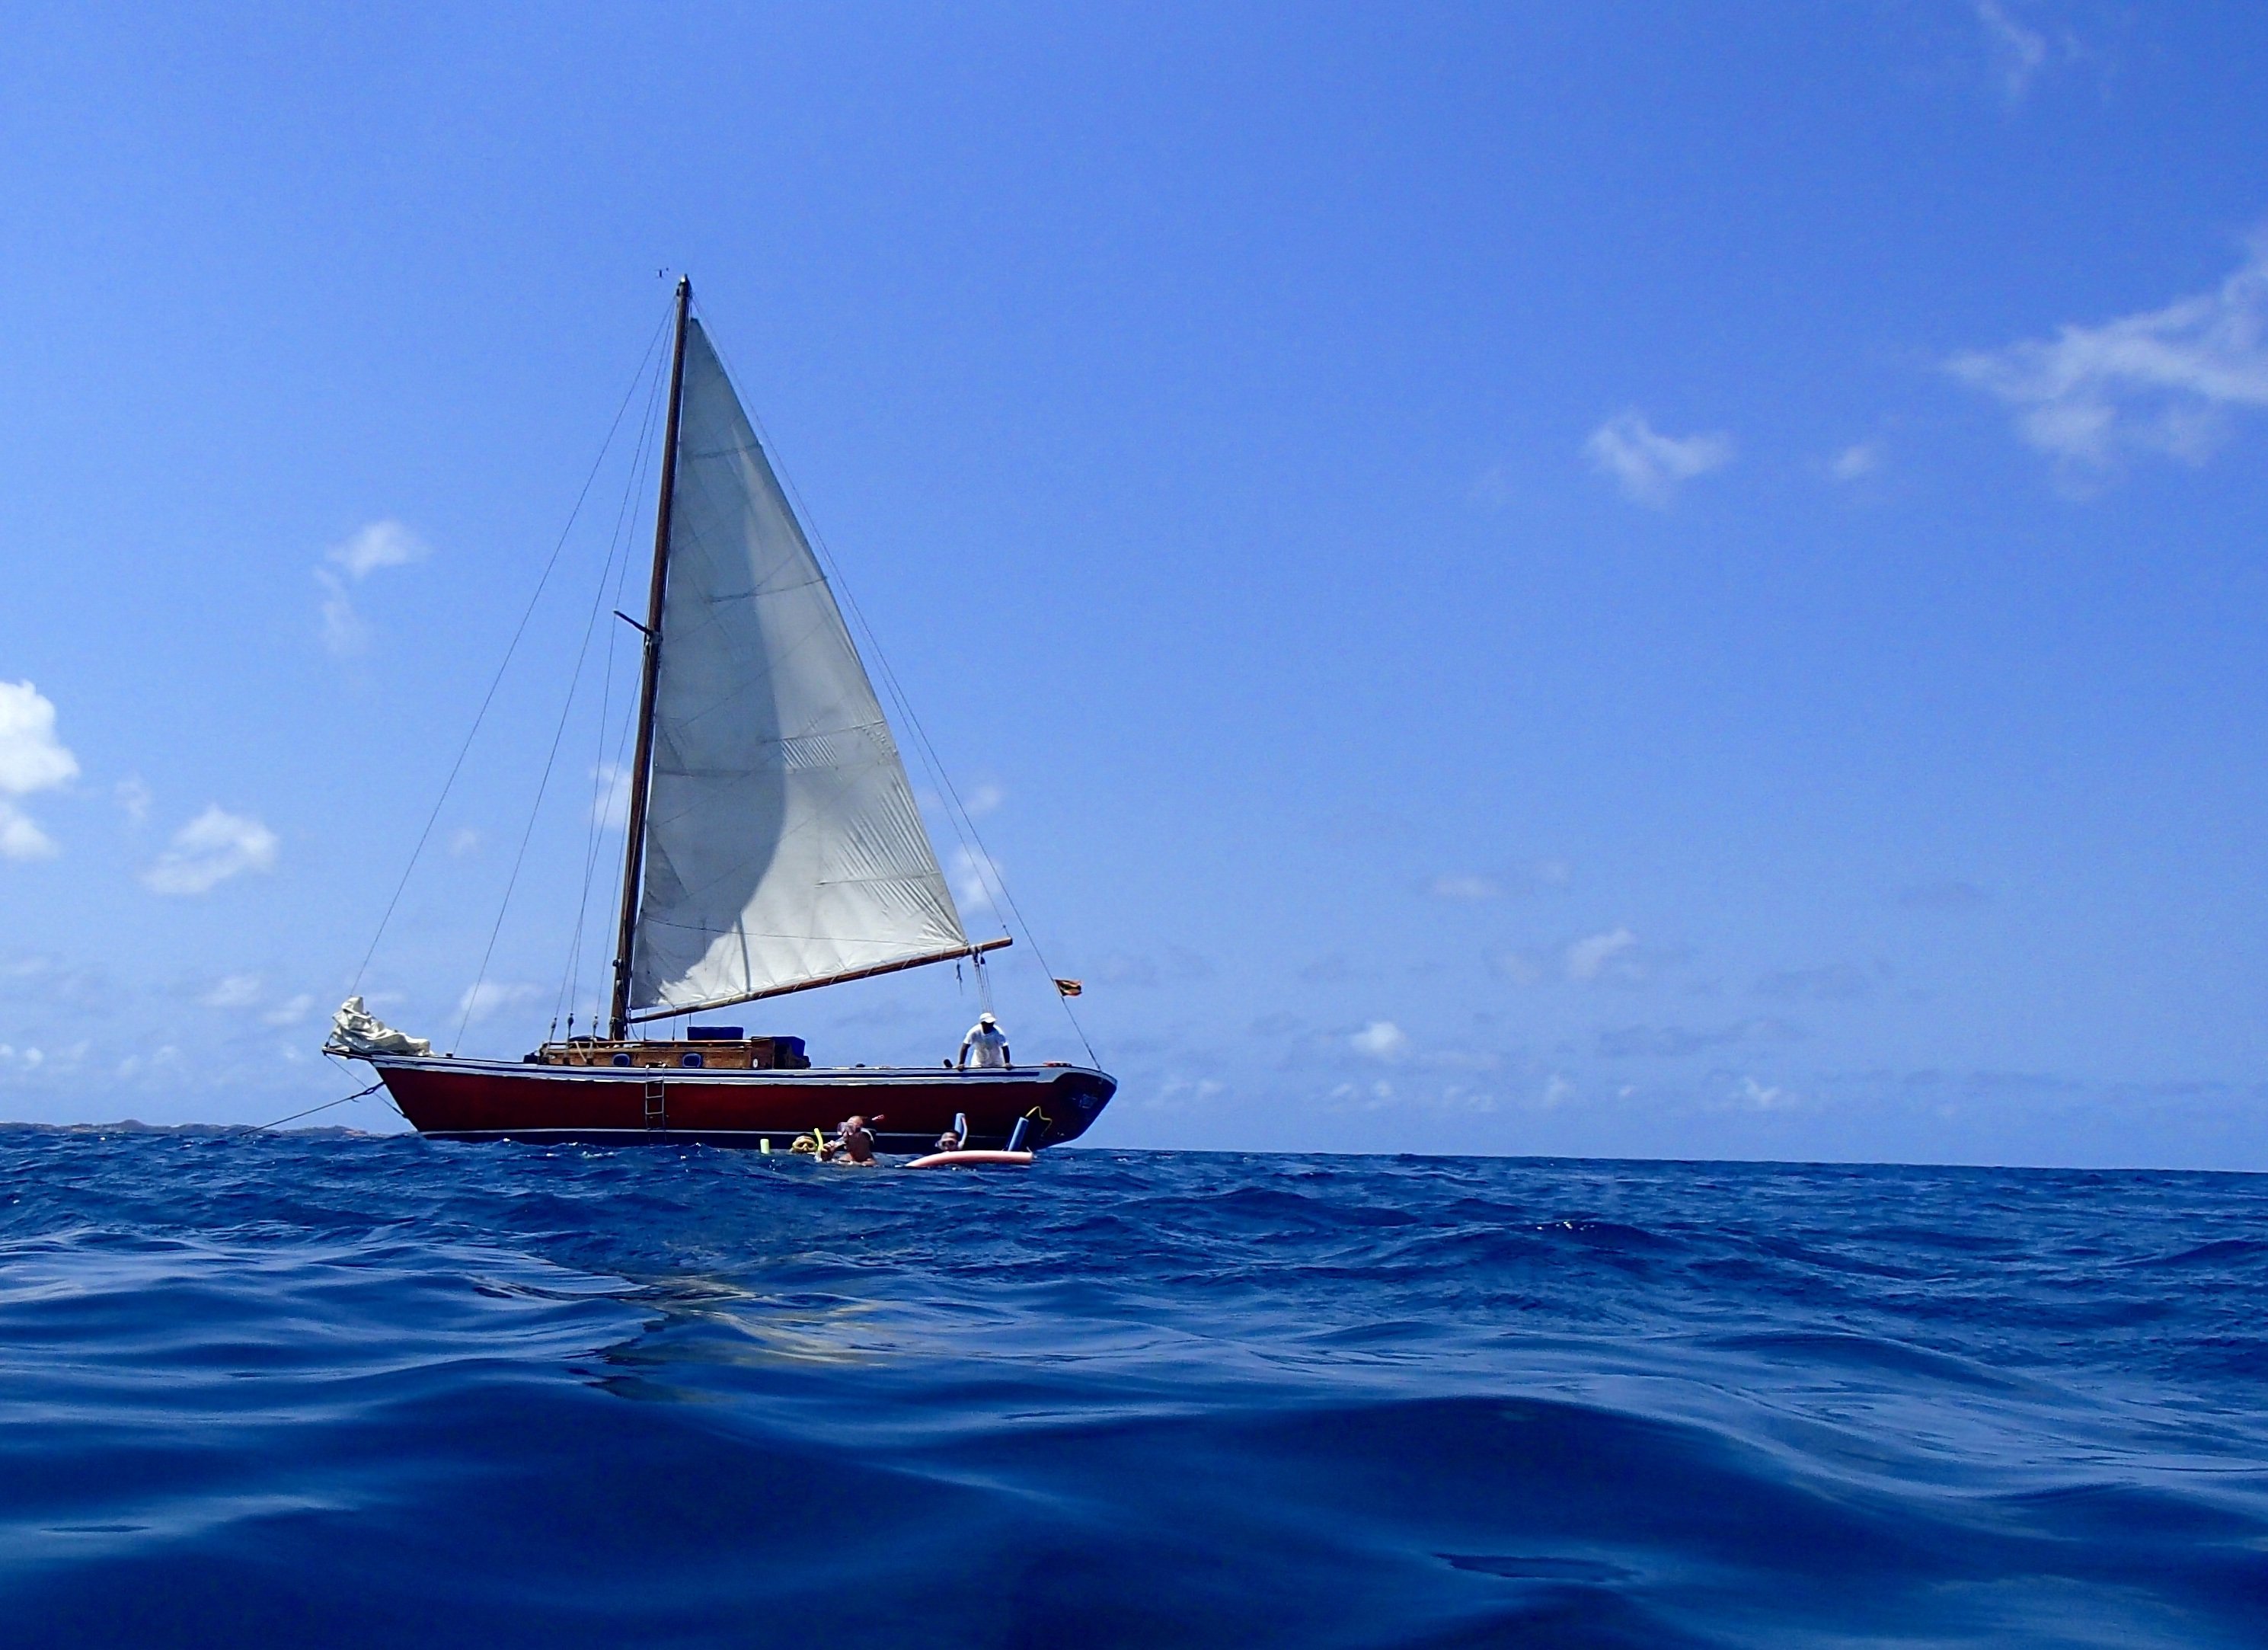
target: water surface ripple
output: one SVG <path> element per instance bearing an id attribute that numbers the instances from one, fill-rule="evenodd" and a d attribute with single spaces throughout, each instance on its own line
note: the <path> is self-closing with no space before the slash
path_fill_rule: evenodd
<path id="1" fill-rule="evenodd" d="M 0 1130 L 0 1614 L 8 1643 L 42 1646 L 1202 1645 L 1398 1646 L 2260 1645 L 2268 1636 L 2268 1178 L 2188 1175 L 1063 1153 L 1028 1173 L 916 1176 L 702 1150 L 456 1146 L 394 1137 Z"/>

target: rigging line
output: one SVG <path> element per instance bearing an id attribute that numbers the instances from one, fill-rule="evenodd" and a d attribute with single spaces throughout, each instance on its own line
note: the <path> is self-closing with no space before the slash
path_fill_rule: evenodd
<path id="1" fill-rule="evenodd" d="M 342 1077 L 350 1075 L 350 1068 L 346 1061 L 331 1049 L 328 1047 L 322 1050 L 323 1057 L 341 1072 Z M 394 1097 L 390 1090 L 382 1091 L 386 1103 L 407 1122 L 408 1117 Z"/>
<path id="2" fill-rule="evenodd" d="M 594 796 L 591 827 L 586 840 L 586 853 L 582 895 L 578 912 L 578 934 L 575 983 L 579 987 L 581 956 L 579 935 L 587 929 L 591 894 L 594 885 L 595 869 L 604 851 L 605 833 L 600 811 L 606 799 L 594 778 Z M 625 697 L 621 721 L 615 734 L 613 770 L 619 776 L 624 769 L 636 722 L 637 697 Z M 625 556 L 616 577 L 612 605 L 619 611 L 635 556 Z M 611 696 L 618 638 L 609 638 L 608 693 Z M 657 444 L 647 444 L 639 474 L 643 489 Z M 599 730 L 600 767 L 605 764 L 607 729 L 603 717 Z M 595 1023 L 599 1013 L 598 992 L 593 993 L 591 1020 Z M 648 435 L 659 414 L 650 407 Z M 659 377 L 657 373 L 656 408 L 659 399 Z M 603 962 L 608 960 L 601 954 L 593 960 Z M 642 657 L 634 654 L 634 663 L 642 664 Z"/>
<path id="3" fill-rule="evenodd" d="M 624 703 L 615 739 L 614 768 L 619 772 L 628 760 L 637 720 L 635 699 Z M 585 876 L 585 910 L 586 917 L 594 871 L 604 844 L 602 840 L 593 843 Z M 594 1023 L 600 1010 L 601 991 L 594 990 L 592 998 L 592 1017 Z M 612 961 L 603 952 L 594 954 L 593 962 L 603 966 Z"/>
<path id="4" fill-rule="evenodd" d="M 1003 900 L 1047 978 L 1060 1006 L 1091 1060 L 1098 1068 L 1101 1061 L 1077 1014 L 1071 1009 L 1068 998 L 1052 986 L 1053 972 L 1029 923 L 993 860 L 926 732 L 901 687 L 871 627 L 846 588 L 844 593 L 874 650 L 894 696 L 925 752 L 925 762 L 951 800 L 954 813 L 957 813 L 968 837 L 974 841 L 971 871 L 976 874 L 997 917 L 1000 917 L 999 901 Z M 829 565 L 835 564 L 831 552 L 828 552 Z"/>
<path id="5" fill-rule="evenodd" d="M 947 817 L 979 880 L 979 888 L 1005 931 L 1010 913 L 1049 981 L 1055 976 L 1028 922 L 995 866 L 952 779 L 846 579 L 790 473 L 781 476 L 832 576 L 832 580 L 866 638 L 893 700 L 919 742 L 921 759 L 949 800 Z M 1056 999 L 1091 1059 L 1099 1066 L 1100 1059 L 1068 999 L 1058 991 Z M 751 412 L 751 421 L 765 445 L 777 451 L 758 417 Z M 1005 898 L 1008 914 L 999 908 Z"/>
<path id="6" fill-rule="evenodd" d="M 587 822 L 581 888 L 565 965 L 551 1017 L 554 1035 L 562 1012 L 571 1013 L 587 919 L 589 895 L 599 853 L 606 778 L 604 759 L 611 717 L 615 646 L 610 636 L 601 675 L 601 698 L 596 726 L 598 735 L 593 777 L 593 798 Z M 641 424 L 616 520 L 609 540 L 608 557 L 596 585 L 594 609 L 606 604 L 609 575 L 615 574 L 616 603 L 632 557 L 624 555 L 630 510 L 644 475 L 657 403 L 660 397 L 660 377 L 657 373 Z M 619 557 L 622 571 L 615 573 Z"/>
<path id="7" fill-rule="evenodd" d="M 579 966 L 592 869 L 596 860 L 593 851 L 603 779 L 603 764 L 593 764 L 593 799 L 586 814 L 586 838 L 583 855 L 584 869 L 574 922 L 551 1016 L 551 1034 L 556 1035 L 561 1013 L 571 1012 L 573 981 Z M 600 751 L 603 753 L 607 729 L 610 718 L 612 662 L 611 647 L 600 670 L 601 698 L 598 718 Z M 612 546 L 597 589 L 598 604 L 603 603 L 607 589 L 605 575 L 613 570 L 614 551 Z M 579 659 L 576 681 L 581 677 Z"/>
<path id="8" fill-rule="evenodd" d="M 608 693 L 603 697 L 597 726 L 599 736 L 596 769 L 574 925 L 560 996 L 555 1005 L 555 1020 L 562 1009 L 571 1013 L 576 1008 L 585 937 L 588 930 L 590 899 L 604 844 L 604 817 L 609 787 L 605 777 L 609 766 L 604 760 L 613 718 L 610 707 L 613 659 L 607 661 Z M 630 708 L 625 706 L 622 730 L 614 740 L 616 762 L 611 766 L 618 771 L 632 716 Z"/>
<path id="9" fill-rule="evenodd" d="M 615 414 L 602 446 L 510 641 L 412 852 L 351 983 L 350 991 L 359 987 L 444 807 L 567 541 L 584 502 L 601 468 L 623 415 L 645 374 L 646 365 L 667 324 L 666 318 L 649 340 L 637 372 Z"/>
<path id="10" fill-rule="evenodd" d="M 561 1002 L 571 1014 L 576 1010 L 596 867 L 603 853 L 610 772 L 619 774 L 635 707 L 625 703 L 620 732 L 613 735 L 614 763 L 607 761 L 609 735 L 615 726 L 612 707 L 615 666 L 614 645 L 610 639 L 600 715 L 596 722 L 597 739 L 593 766 L 593 785 L 588 814 L 580 881 Z"/>
<path id="11" fill-rule="evenodd" d="M 918 742 L 915 754 L 950 802 L 945 814 L 977 878 L 985 902 L 1005 932 L 1010 925 L 992 889 L 997 881 L 1001 895 L 1006 895 L 1005 880 L 983 874 L 979 869 L 993 864 L 970 816 L 880 644 L 791 474 L 784 465 L 774 467 L 826 567 L 833 589 L 846 604 L 881 673 L 885 687 L 902 718 L 913 731 Z M 744 407 L 762 444 L 774 453 L 779 452 L 758 414 Z M 1020 911 L 1016 917 L 1036 958 L 1040 950 Z M 709 342 L 733 376 L 730 360 L 713 337 Z"/>
<path id="12" fill-rule="evenodd" d="M 578 907 L 573 970 L 570 983 L 570 1011 L 574 992 L 579 989 L 583 937 L 587 932 L 596 866 L 603 856 L 606 835 L 602 810 L 612 786 L 595 770 L 593 802 L 586 839 L 583 884 Z M 663 377 L 657 370 L 643 426 L 634 486 L 625 498 L 645 493 L 660 444 L 653 438 L 656 429 L 662 428 Z M 617 776 L 622 772 L 636 718 L 637 696 L 626 697 L 622 722 L 615 738 L 612 770 Z M 612 607 L 619 612 L 636 556 L 626 551 L 615 577 Z M 605 704 L 611 705 L 620 639 L 611 632 L 608 647 Z M 608 715 L 602 706 L 594 770 L 607 769 Z M 590 1019 L 594 1025 L 600 1011 L 595 991 Z M 633 671 L 642 664 L 642 653 L 633 655 Z M 593 961 L 607 961 L 603 954 Z"/>
<path id="13" fill-rule="evenodd" d="M 382 1078 L 356 1093 L 262 1124 L 244 1126 L 241 1131 L 254 1132 L 265 1131 L 362 1098 L 384 1086 Z"/>
<path id="14" fill-rule="evenodd" d="M 574 905 L 574 930 L 567 945 L 567 969 L 560 978 L 560 993 L 551 1007 L 551 1020 L 577 1012 L 576 994 L 583 982 L 583 939 L 590 929 L 590 890 L 599 874 L 599 857 L 606 833 L 606 799 L 608 791 L 606 743 L 615 724 L 615 660 L 608 655 L 606 663 L 606 689 L 599 702 L 599 747 L 592 762 L 592 793 L 583 843 L 583 876 Z M 624 736 L 615 740 L 615 753 L 621 756 Z M 630 722 L 627 710 L 622 718 Z"/>
<path id="15" fill-rule="evenodd" d="M 865 637 L 893 700 L 918 740 L 924 762 L 951 802 L 946 815 L 964 849 L 970 851 L 971 867 L 1004 930 L 1007 928 L 1006 916 L 1012 914 L 1035 960 L 1051 982 L 1055 977 L 1029 924 L 983 846 L 983 840 L 880 645 L 792 475 L 783 464 L 775 466 L 813 542 L 825 562 L 832 584 Z M 1057 990 L 1056 999 L 1091 1059 L 1099 1067 L 1100 1060 L 1068 998 Z M 752 410 L 747 414 L 761 442 L 775 454 L 778 450 L 759 416 Z M 731 363 L 713 337 L 709 341 L 732 377 Z M 1009 912 L 1000 911 L 1005 898 Z"/>
<path id="16" fill-rule="evenodd" d="M 595 775 L 591 821 L 586 836 L 581 893 L 578 906 L 575 944 L 570 987 L 571 1009 L 574 995 L 581 991 L 582 944 L 589 925 L 591 896 L 595 884 L 595 868 L 605 851 L 605 822 L 601 817 L 611 786 L 597 782 Z M 619 724 L 614 733 L 612 771 L 619 775 L 623 767 L 636 720 L 636 700 L 626 698 Z M 599 727 L 598 766 L 605 770 L 608 727 L 604 713 Z M 632 559 L 628 557 L 617 579 L 615 595 L 617 607 Z M 614 645 L 610 640 L 608 685 L 610 697 L 614 667 Z M 594 1025 L 599 1013 L 598 993 L 593 992 L 591 1019 Z"/>
<path id="17" fill-rule="evenodd" d="M 594 598 L 560 714 L 524 830 L 475 979 L 466 997 L 459 1027 L 452 1042 L 452 1051 L 460 1045 L 474 1010 L 525 860 L 578 691 L 585 665 L 604 601 L 603 585 Z"/>

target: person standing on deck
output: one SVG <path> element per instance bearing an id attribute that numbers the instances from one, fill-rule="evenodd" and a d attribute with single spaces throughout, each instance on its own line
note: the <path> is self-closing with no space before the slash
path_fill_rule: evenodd
<path id="1" fill-rule="evenodd" d="M 994 1015 L 989 1011 L 981 1014 L 979 1020 L 964 1037 L 960 1052 L 959 1069 L 1007 1069 L 1011 1064 L 1010 1048 L 1005 1034 L 999 1030 Z"/>

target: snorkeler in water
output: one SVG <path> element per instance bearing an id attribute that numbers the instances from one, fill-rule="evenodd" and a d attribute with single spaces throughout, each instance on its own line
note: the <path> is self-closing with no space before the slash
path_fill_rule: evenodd
<path id="1" fill-rule="evenodd" d="M 854 1115 L 842 1124 L 836 1138 L 822 1147 L 820 1155 L 823 1161 L 842 1160 L 861 1165 L 872 1165 L 874 1161 L 874 1137 L 865 1116 Z"/>

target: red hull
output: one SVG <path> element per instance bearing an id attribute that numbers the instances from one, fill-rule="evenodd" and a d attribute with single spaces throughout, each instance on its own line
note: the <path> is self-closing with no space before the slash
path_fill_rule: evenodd
<path id="1" fill-rule="evenodd" d="M 971 1147 L 1005 1146 L 1018 1120 L 1038 1109 L 1025 1145 L 1059 1145 L 1084 1134 L 1116 1092 L 1114 1078 L 1077 1066 L 961 1072 L 926 1068 L 865 1068 L 755 1072 L 562 1067 L 448 1058 L 379 1056 L 371 1059 L 399 1109 L 421 1133 L 452 1138 L 695 1142 L 755 1147 L 766 1139 L 780 1148 L 814 1128 L 830 1131 L 850 1114 L 880 1119 L 877 1141 L 887 1151 L 928 1151 L 958 1115 L 967 1117 Z"/>

